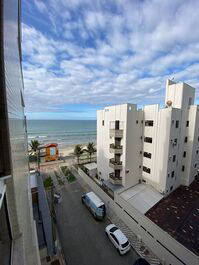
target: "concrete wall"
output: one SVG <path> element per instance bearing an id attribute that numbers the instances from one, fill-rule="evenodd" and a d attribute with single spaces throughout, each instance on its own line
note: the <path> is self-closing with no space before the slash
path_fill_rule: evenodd
<path id="1" fill-rule="evenodd" d="M 158 187 L 158 178 L 156 174 L 155 176 L 155 170 L 156 166 L 157 166 L 155 157 L 156 153 L 157 136 L 159 108 L 159 105 L 149 105 L 144 107 L 144 111 L 143 132 L 143 153 L 146 152 L 151 154 L 151 159 L 147 158 L 143 156 L 143 167 L 146 167 L 150 169 L 150 173 L 148 173 L 143 170 L 142 173 L 142 177 L 145 182 L 146 180 L 146 183 L 150 184 L 156 188 Z M 152 143 L 148 143 L 144 141 L 145 136 L 146 137 L 151 137 L 152 139 Z M 145 126 L 146 121 L 153 121 L 153 126 Z"/>
<path id="2" fill-rule="evenodd" d="M 139 151 L 142 151 L 142 125 L 141 121 L 143 120 L 143 113 L 141 110 L 137 112 L 137 107 L 136 105 L 128 104 L 127 108 L 126 139 L 126 143 L 124 147 L 125 152 L 123 161 L 124 167 L 123 173 L 124 183 L 123 183 L 126 188 L 133 186 L 137 184 L 141 178 L 141 174 L 142 156 Z"/>
<path id="3" fill-rule="evenodd" d="M 172 82 L 172 84 L 168 84 L 170 83 L 167 81 L 166 88 L 165 105 L 166 105 L 168 100 L 170 100 L 172 103 L 172 107 L 177 108 L 183 109 L 187 109 L 189 106 L 194 104 L 195 94 L 195 88 L 192 87 L 185 83 L 178 83 Z"/>
<path id="4" fill-rule="evenodd" d="M 137 111 L 137 106 L 132 104 L 123 104 L 110 107 L 107 107 L 103 110 L 97 112 L 97 157 L 98 157 L 97 161 L 98 173 L 101 178 L 105 179 L 109 179 L 109 173 L 114 171 L 109 165 L 109 159 L 113 158 L 115 154 L 111 154 L 109 148 L 110 144 L 114 143 L 114 137 L 110 137 L 110 132 L 111 124 L 117 120 L 119 120 L 122 126 L 123 132 L 123 136 L 121 139 L 121 144 L 123 147 L 123 152 L 120 158 L 122 162 L 122 169 L 120 173 L 122 179 L 122 183 L 126 188 L 137 184 L 141 176 L 141 171 L 140 167 L 142 163 L 142 157 L 140 153 L 142 149 L 142 142 L 141 138 L 142 134 L 142 125 L 143 113 L 141 110 Z"/>
<path id="5" fill-rule="evenodd" d="M 199 168 L 199 157 L 197 151 L 199 152 L 199 138 L 198 140 L 199 134 L 199 111 L 197 105 L 192 105 L 188 111 L 188 116 L 187 121 L 189 121 L 189 125 L 190 126 L 186 127 L 187 131 L 188 143 L 183 145 L 187 145 L 187 154 L 188 152 L 187 160 L 185 164 L 185 167 L 186 173 L 184 181 L 185 181 L 185 185 L 189 185 L 194 179 L 194 178 L 197 174 L 197 172 Z"/>
<path id="6" fill-rule="evenodd" d="M 109 152 L 109 146 L 111 142 L 110 140 L 109 133 L 109 128 L 108 109 L 107 109 L 103 111 L 97 111 L 97 158 L 97 165 L 99 177 L 100 177 L 106 180 L 110 177 L 108 175 L 111 171 L 111 169 L 109 167 L 109 159 L 111 158 L 111 154 Z M 102 123 L 104 120 L 104 125 L 102 125 Z"/>

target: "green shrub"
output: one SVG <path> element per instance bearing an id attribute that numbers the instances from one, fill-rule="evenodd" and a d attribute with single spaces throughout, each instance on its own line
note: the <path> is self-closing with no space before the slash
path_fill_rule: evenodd
<path id="1" fill-rule="evenodd" d="M 54 173 L 56 177 L 59 184 L 59 185 L 63 186 L 61 185 L 64 185 L 64 182 L 56 171 L 54 171 Z"/>
<path id="2" fill-rule="evenodd" d="M 72 182 L 76 180 L 76 178 L 71 172 L 67 166 L 61 166 L 61 169 L 64 174 L 69 182 Z"/>
<path id="3" fill-rule="evenodd" d="M 76 178 L 70 171 L 69 173 L 66 177 L 69 182 L 72 182 L 76 180 Z"/>
<path id="4" fill-rule="evenodd" d="M 43 181 L 45 189 L 46 188 L 48 188 L 52 186 L 53 185 L 53 181 L 52 181 L 51 177 L 46 178 L 44 181 Z"/>

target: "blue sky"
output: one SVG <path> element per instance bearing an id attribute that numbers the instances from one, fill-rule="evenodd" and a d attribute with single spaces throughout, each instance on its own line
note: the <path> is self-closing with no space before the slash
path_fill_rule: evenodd
<path id="1" fill-rule="evenodd" d="M 139 106 L 158 103 L 163 104 L 164 100 L 166 79 L 173 78 L 177 81 L 184 81 L 197 88 L 196 94 L 198 99 L 199 71 L 199 21 L 198 16 L 199 0 L 133 0 L 35 0 L 22 0 L 22 35 L 23 67 L 25 90 L 26 114 L 29 119 L 96 119 L 96 109 L 101 109 L 105 106 L 129 102 L 138 104 Z"/>

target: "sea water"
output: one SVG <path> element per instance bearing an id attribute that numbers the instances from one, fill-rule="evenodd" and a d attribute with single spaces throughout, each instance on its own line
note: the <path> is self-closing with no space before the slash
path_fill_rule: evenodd
<path id="1" fill-rule="evenodd" d="M 78 144 L 85 144 L 89 142 L 93 142 L 96 143 L 96 120 L 28 120 L 27 122 L 28 140 L 29 142 L 34 139 L 38 140 L 41 144 L 52 143 L 58 143 L 62 147 L 69 145 Z"/>

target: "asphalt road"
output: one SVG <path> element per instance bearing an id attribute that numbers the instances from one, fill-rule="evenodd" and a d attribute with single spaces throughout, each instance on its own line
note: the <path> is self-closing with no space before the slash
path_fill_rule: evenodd
<path id="1" fill-rule="evenodd" d="M 104 230 L 109 223 L 108 219 L 102 222 L 96 221 L 86 207 L 81 202 L 81 196 L 84 191 L 80 185 L 77 180 L 76 182 L 66 185 L 64 189 L 61 190 L 62 196 L 62 202 L 56 206 L 57 218 L 57 225 L 60 239 L 66 260 L 69 265 L 133 265 L 138 255 L 132 250 L 124 256 L 120 256 L 115 248 L 110 241 L 106 236 Z"/>

